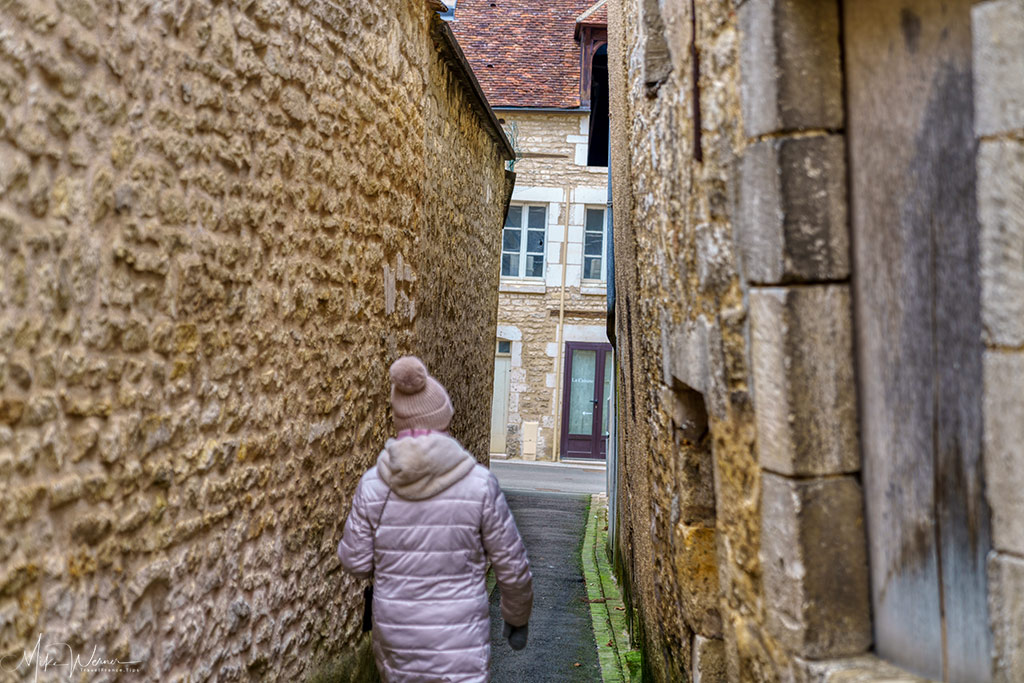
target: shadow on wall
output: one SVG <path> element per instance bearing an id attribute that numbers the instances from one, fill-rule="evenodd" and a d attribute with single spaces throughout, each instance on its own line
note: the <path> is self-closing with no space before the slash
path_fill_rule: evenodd
<path id="1" fill-rule="evenodd" d="M 372 651 L 371 635 L 366 634 L 351 652 L 341 656 L 324 666 L 310 677 L 308 683 L 379 683 L 380 679 Z"/>

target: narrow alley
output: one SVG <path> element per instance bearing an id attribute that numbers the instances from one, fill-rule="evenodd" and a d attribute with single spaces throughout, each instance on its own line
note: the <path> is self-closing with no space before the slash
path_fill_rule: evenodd
<path id="1" fill-rule="evenodd" d="M 598 659 L 590 603 L 582 566 L 581 553 L 592 494 L 605 492 L 606 471 L 596 466 L 540 463 L 521 461 L 503 462 L 492 458 L 491 469 L 498 477 L 530 556 L 536 596 L 530 626 L 531 645 L 523 652 L 512 652 L 502 635 L 499 607 L 500 588 L 494 586 L 491 596 L 492 650 L 492 682 L 499 683 L 562 681 L 585 683 L 616 680 L 612 669 L 602 672 Z"/>
<path id="2" fill-rule="evenodd" d="M 522 652 L 512 652 L 502 636 L 498 601 L 501 589 L 495 588 L 491 602 L 492 624 L 492 680 L 496 683 L 518 683 L 524 681 L 571 681 L 575 683 L 589 683 L 602 680 L 580 557 L 590 497 L 586 495 L 505 491 L 530 556 L 535 592 L 534 612 L 530 622 L 530 646 Z"/>
<path id="3" fill-rule="evenodd" d="M 458 679 L 502 683 L 1024 683 L 1024 0 L 0 0 L 0 681 L 394 683 Z"/>

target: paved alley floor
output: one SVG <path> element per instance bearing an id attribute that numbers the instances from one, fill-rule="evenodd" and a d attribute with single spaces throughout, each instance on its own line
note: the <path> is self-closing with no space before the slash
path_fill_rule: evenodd
<path id="1" fill-rule="evenodd" d="M 492 683 L 530 683 L 550 681 L 588 683 L 601 680 L 601 672 L 596 650 L 589 605 L 581 567 L 581 550 L 587 518 L 589 496 L 504 490 L 527 549 L 533 575 L 535 597 L 527 647 L 520 652 L 513 651 L 502 636 L 502 620 L 499 607 L 499 588 L 495 587 L 491 595 Z"/>
<path id="2" fill-rule="evenodd" d="M 600 493 L 606 490 L 606 473 L 604 467 L 592 465 L 578 465 L 559 463 L 541 463 L 517 461 L 506 461 L 491 459 L 490 466 L 505 491 L 533 491 L 538 492 L 583 494 Z"/>

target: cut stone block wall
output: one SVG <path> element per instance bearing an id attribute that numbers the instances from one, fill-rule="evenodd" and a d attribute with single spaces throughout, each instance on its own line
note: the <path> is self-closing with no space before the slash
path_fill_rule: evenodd
<path id="1" fill-rule="evenodd" d="M 860 456 L 857 446 L 856 396 L 853 372 L 853 344 L 851 311 L 848 287 L 840 285 L 818 285 L 799 287 L 759 287 L 751 291 L 752 363 L 758 398 L 757 417 L 759 463 L 767 470 L 791 476 L 827 475 L 859 471 Z"/>
<path id="2" fill-rule="evenodd" d="M 862 450 L 868 410 L 901 415 L 898 391 L 863 394 L 865 372 L 892 376 L 885 364 L 853 361 L 914 362 L 922 336 L 864 339 L 866 324 L 853 318 L 851 282 L 873 282 L 882 304 L 908 299 L 925 311 L 938 300 L 945 308 L 930 318 L 939 359 L 927 386 L 959 386 L 964 413 L 937 412 L 947 433 L 963 423 L 963 442 L 935 457 L 942 475 L 920 477 L 949 507 L 920 505 L 927 522 L 951 508 L 970 510 L 970 542 L 944 544 L 946 625 L 942 643 L 946 678 L 988 677 L 988 640 L 977 560 L 988 546 L 986 496 L 993 515 L 994 549 L 988 558 L 988 600 L 995 681 L 1024 680 L 1019 591 L 1024 547 L 1021 500 L 1021 402 L 1012 387 L 1024 386 L 1024 236 L 1024 89 L 1024 6 L 1017 0 L 990 0 L 973 4 L 973 43 L 964 39 L 966 2 L 952 14 L 927 3 L 876 3 L 886 17 L 876 23 L 841 21 L 840 10 L 881 16 L 862 4 L 795 0 L 703 0 L 669 3 L 611 0 L 609 8 L 613 183 L 616 236 L 616 334 L 620 379 L 620 467 L 615 557 L 652 681 L 699 677 L 697 655 L 714 629 L 693 614 L 713 590 L 717 595 L 728 681 L 921 680 L 870 653 L 881 622 L 872 623 L 870 580 L 866 526 L 909 493 L 875 488 L 876 497 L 864 507 Z M 912 131 L 916 114 L 886 105 L 872 86 L 896 83 L 919 94 L 937 91 L 921 69 L 925 49 L 960 101 L 934 96 L 935 122 L 950 121 L 950 132 L 922 125 L 916 144 L 926 152 L 949 151 L 950 164 L 908 168 L 907 176 L 929 191 L 900 205 L 906 213 L 869 216 L 880 235 L 855 272 L 851 252 L 851 202 L 887 193 L 869 170 L 884 165 L 890 152 L 867 131 Z M 947 229 L 927 276 L 888 260 L 889 217 L 928 232 L 928 219 L 952 204 Z M 709 479 L 698 457 L 700 443 L 709 443 L 715 496 L 705 520 L 716 548 L 717 587 L 707 582 L 690 515 Z M 877 63 L 852 61 L 895 39 L 904 42 L 899 74 L 878 74 Z M 973 44 L 973 72 L 977 178 L 956 165 L 963 158 L 973 170 L 975 143 L 970 137 L 969 45 Z M 695 439 L 686 414 L 696 395 L 707 408 L 707 433 Z M 921 287 L 885 292 L 885 266 Z M 895 554 L 892 569 L 913 578 L 922 560 Z M 950 187 L 976 188 L 979 235 L 973 231 L 974 200 Z M 896 614 L 897 624 L 912 642 L 918 622 Z M 962 518 L 946 515 L 941 521 L 947 536 L 957 535 Z M 972 284 L 980 273 L 982 329 L 974 331 L 978 302 Z M 865 113 L 842 99 L 853 91 L 877 128 L 864 125 Z M 900 518 L 891 539 L 914 533 L 911 520 Z M 985 482 L 972 456 L 984 441 Z M 658 55 L 657 79 L 647 78 L 651 53 Z M 984 379 L 974 370 L 984 343 Z M 914 263 L 926 263 L 928 251 L 915 248 Z M 850 179 L 861 178 L 855 196 L 847 196 Z M 983 413 L 984 435 L 972 428 Z M 930 400 L 908 405 L 932 411 Z"/>
<path id="3" fill-rule="evenodd" d="M 757 283 L 769 283 L 843 279 L 849 276 L 849 252 L 844 141 L 842 135 L 819 135 L 811 137 L 781 137 L 754 142 L 744 152 L 740 174 L 742 191 L 738 226 L 746 279 Z"/>
<path id="4" fill-rule="evenodd" d="M 862 654 L 871 644 L 870 604 L 867 581 L 867 551 L 863 526 L 863 495 L 857 480 L 851 476 L 797 479 L 764 473 L 762 491 L 764 589 L 772 608 L 766 612 L 766 627 L 790 652 L 813 659 Z"/>
<path id="5" fill-rule="evenodd" d="M 839 35 L 839 7 L 834 2 L 806 2 L 787 0 L 756 0 L 740 4 L 738 13 L 742 38 L 741 60 L 743 121 L 746 135 L 751 138 L 783 131 L 791 132 L 802 129 L 840 129 L 843 125 L 843 103 Z"/>
<path id="6" fill-rule="evenodd" d="M 748 1 L 739 9 L 745 125 L 748 138 L 739 179 L 740 206 L 747 228 L 739 233 L 744 259 L 744 275 L 750 285 L 752 374 L 759 463 L 763 469 L 761 526 L 765 628 L 780 644 L 779 661 L 795 655 L 817 660 L 865 653 L 871 644 L 866 537 L 863 524 L 863 496 L 854 476 L 837 476 L 860 471 L 849 276 L 850 266 L 842 102 L 843 78 L 839 66 L 840 38 L 838 3 L 797 0 Z M 738 645 L 734 667 L 743 668 L 742 645 Z M 754 211 L 767 200 L 769 210 Z"/>
<path id="7" fill-rule="evenodd" d="M 1024 482 L 1024 410 L 1019 388 L 1024 385 L 1024 229 L 1024 27 L 1024 5 L 1015 0 L 997 0 L 976 4 L 972 11 L 973 63 L 975 91 L 975 133 L 979 142 L 977 204 L 981 249 L 982 322 L 985 347 L 983 400 L 984 428 L 983 452 L 987 497 L 992 513 L 993 549 L 988 556 L 989 609 L 994 648 L 993 656 L 994 680 L 1005 683 L 1024 679 L 1024 601 L 1024 500 L 1021 493 Z"/>
<path id="8" fill-rule="evenodd" d="M 727 680 L 766 681 L 790 677 L 797 657 L 843 657 L 866 652 L 872 643 L 862 494 L 854 475 L 860 470 L 849 280 L 850 265 L 838 4 L 808 0 L 725 2 L 639 3 L 621 0 L 611 5 L 609 30 L 613 117 L 630 125 L 614 129 L 612 154 L 616 236 L 617 329 L 622 431 L 618 553 L 653 681 L 703 676 L 695 656 L 710 638 L 722 637 L 722 667 Z M 710 468 L 680 466 L 693 446 L 677 437 L 679 395 L 700 395 L 706 407 Z M 646 20 L 657 5 L 672 68 L 655 90 L 646 86 L 641 68 L 643 51 L 659 21 Z M 714 492 L 702 535 L 677 522 L 701 489 L 713 482 Z M 702 538 L 714 549 L 718 580 L 703 582 L 693 539 Z M 717 601 L 721 630 L 692 617 L 693 605 Z"/>
<path id="9" fill-rule="evenodd" d="M 456 408 L 455 432 L 485 461 L 493 353 L 500 225 L 512 184 L 504 172 L 505 142 L 442 43 L 434 8 L 420 1 L 188 3 L 15 0 L 2 8 L 0 56 L 0 657 L 63 641 L 79 652 L 138 662 L 145 680 L 300 680 L 325 671 L 357 678 L 361 585 L 341 572 L 335 551 L 353 488 L 389 433 L 387 367 L 398 354 L 416 352 L 449 385 Z"/>

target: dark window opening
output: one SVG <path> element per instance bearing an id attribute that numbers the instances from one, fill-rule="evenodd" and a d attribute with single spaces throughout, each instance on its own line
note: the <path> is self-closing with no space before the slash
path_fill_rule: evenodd
<path id="1" fill-rule="evenodd" d="M 602 46 L 595 54 L 592 61 L 591 106 L 587 166 L 608 166 L 609 136 L 609 97 L 607 55 L 607 46 Z"/>

